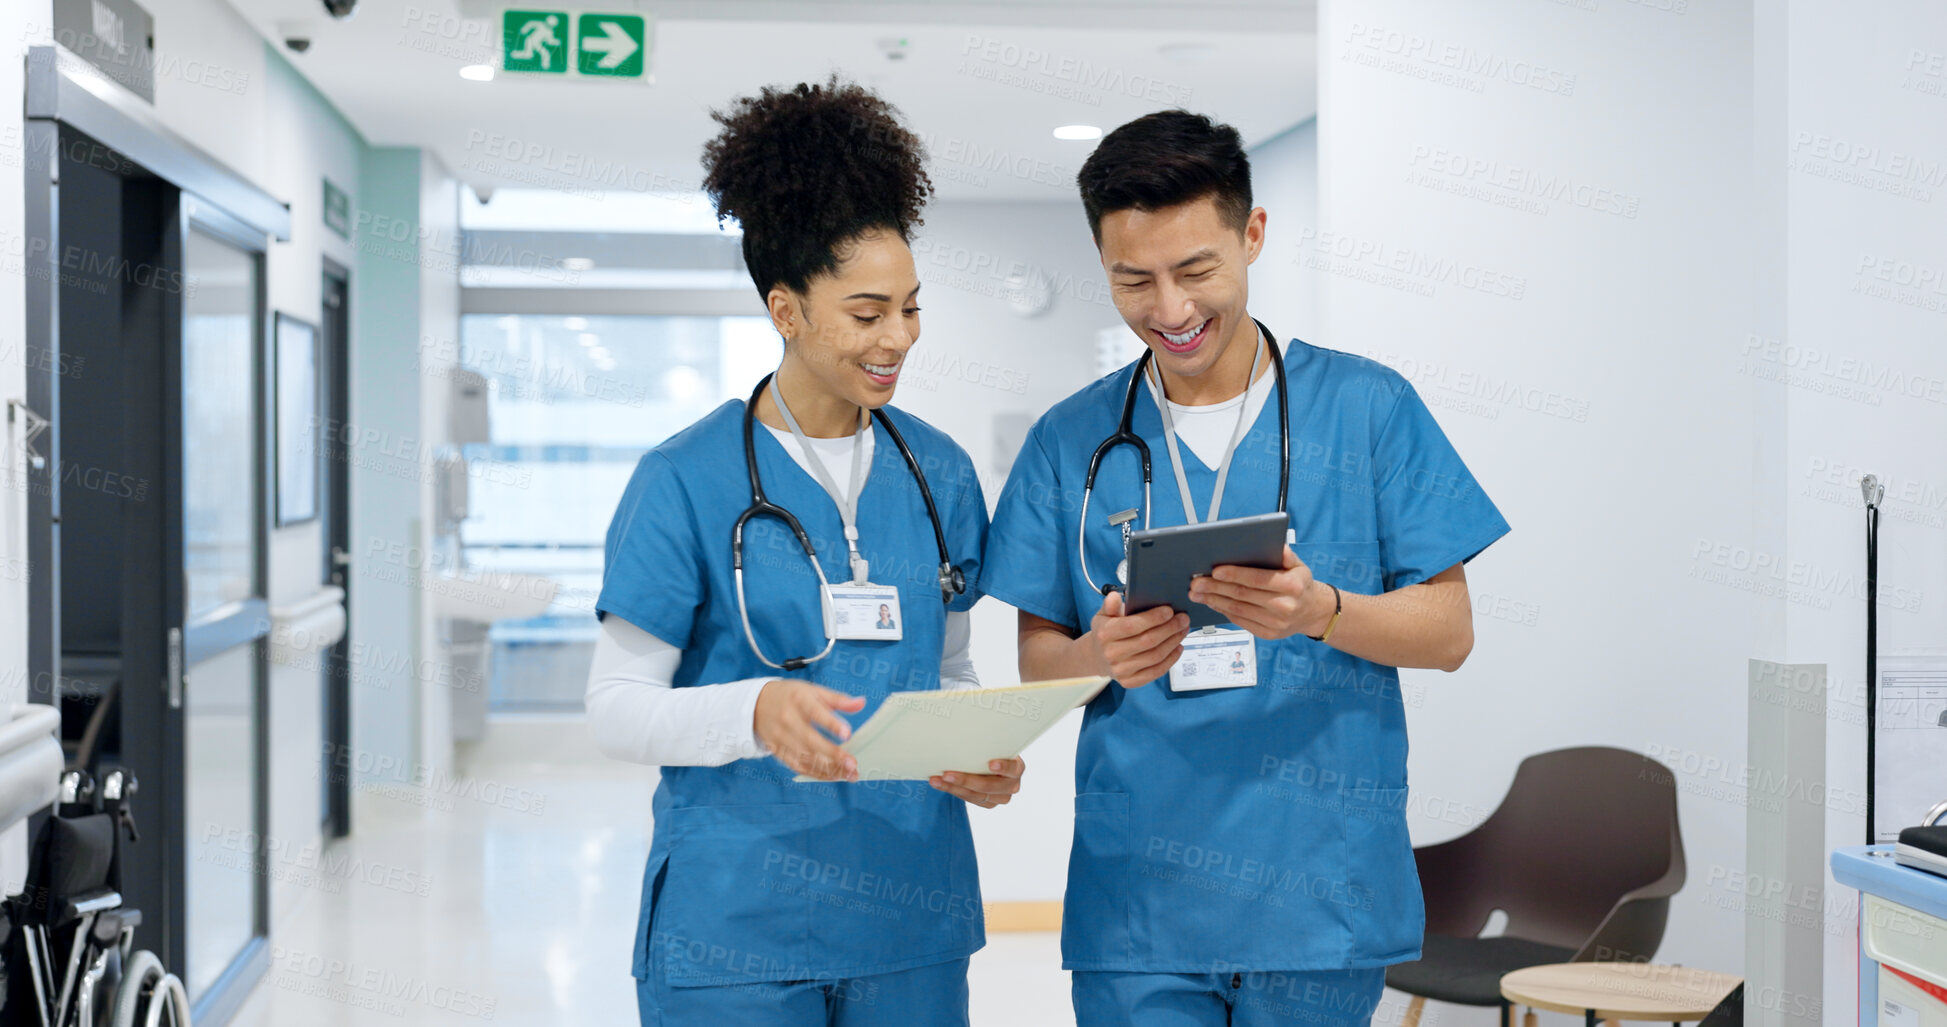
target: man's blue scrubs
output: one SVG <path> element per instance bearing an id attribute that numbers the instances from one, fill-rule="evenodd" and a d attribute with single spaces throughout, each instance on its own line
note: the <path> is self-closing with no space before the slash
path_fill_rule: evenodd
<path id="1" fill-rule="evenodd" d="M 982 904 L 965 802 L 923 782 L 797 783 L 782 762 L 768 756 L 723 765 L 664 767 L 654 799 L 654 825 L 633 956 L 642 1023 L 668 1027 L 965 1024 L 967 957 L 984 943 Z M 903 637 L 900 641 L 840 640 L 828 657 L 794 672 L 777 671 L 761 663 L 747 642 L 732 575 L 731 526 L 751 500 L 742 436 L 743 402 L 728 403 L 643 456 L 610 523 L 598 615 L 616 615 L 683 650 L 673 687 L 773 676 L 797 678 L 868 699 L 862 713 L 842 715 L 857 727 L 894 691 L 938 689 L 946 613 L 976 603 L 987 523 L 985 503 L 970 459 L 948 436 L 899 410 L 886 409 L 929 479 L 952 559 L 964 571 L 969 588 L 949 605 L 941 602 L 936 541 L 913 475 L 881 426 L 858 509 L 859 544 L 875 584 L 897 586 Z M 771 659 L 815 655 L 825 643 L 817 581 L 796 539 L 778 519 L 749 521 L 743 540 L 750 629 Z M 800 520 L 830 581 L 849 581 L 847 549 L 836 503 L 768 431 L 753 436 L 765 492 Z"/>
<path id="2" fill-rule="evenodd" d="M 1298 636 L 1258 641 L 1256 687 L 1176 693 L 1165 677 L 1139 689 L 1107 688 L 1087 708 L 1077 755 L 1075 823 L 1063 922 L 1063 966 L 1072 970 L 1078 1023 L 1317 1023 L 1321 1001 L 1355 1023 L 1370 1017 L 1388 964 L 1418 959 L 1425 915 L 1405 821 L 1407 737 L 1397 671 Z M 1380 363 L 1293 340 L 1286 349 L 1292 463 L 1287 504 L 1299 556 L 1319 581 L 1373 595 L 1415 584 L 1480 553 L 1509 529 L 1408 382 Z M 1083 632 L 1102 603 L 1077 564 L 1077 531 L 1085 531 L 1089 573 L 1097 583 L 1113 581 L 1122 543 L 1109 515 L 1142 505 L 1141 480 L 1135 447 L 1119 446 L 1101 463 L 1086 525 L 1077 524 L 1090 455 L 1116 428 L 1133 364 L 1063 400 L 1036 423 L 1016 460 L 993 521 L 982 582 L 985 592 L 1030 613 Z M 1228 517 L 1273 511 L 1280 464 L 1275 392 L 1237 449 L 1221 508 Z M 1159 412 L 1144 389 L 1131 426 L 1154 452 L 1159 483 L 1171 479 Z M 1152 528 L 1186 523 L 1177 488 L 1153 488 Z M 1183 447 L 1184 470 L 1197 503 L 1208 502 L 1216 472 Z M 1130 1012 L 1152 1007 L 1177 1011 L 1167 1022 Z"/>

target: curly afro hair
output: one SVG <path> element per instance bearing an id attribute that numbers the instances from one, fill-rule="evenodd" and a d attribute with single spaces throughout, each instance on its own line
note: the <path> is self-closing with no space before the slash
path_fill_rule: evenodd
<path id="1" fill-rule="evenodd" d="M 789 89 L 766 87 L 757 95 L 742 97 L 711 116 L 725 127 L 703 150 L 704 187 L 716 205 L 719 221 L 732 216 L 741 223 L 743 256 L 760 297 L 779 284 L 802 293 L 811 279 L 837 269 L 846 244 L 874 230 L 891 230 L 907 241 L 933 188 L 924 168 L 925 156 L 921 141 L 898 122 L 895 109 L 874 93 L 835 74 L 823 85 L 801 83 Z"/>

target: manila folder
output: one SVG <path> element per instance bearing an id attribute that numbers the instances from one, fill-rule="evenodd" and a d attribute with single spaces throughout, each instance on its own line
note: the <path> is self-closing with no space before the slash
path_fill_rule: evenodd
<path id="1" fill-rule="evenodd" d="M 899 692 L 889 695 L 870 719 L 841 747 L 857 760 L 859 780 L 922 780 L 947 771 L 989 775 L 989 760 L 1017 756 L 1070 710 L 1089 701 L 1110 681 L 1108 677 L 1087 677 L 1028 683 L 1011 687 Z M 799 774 L 795 779 L 800 782 L 816 780 Z"/>

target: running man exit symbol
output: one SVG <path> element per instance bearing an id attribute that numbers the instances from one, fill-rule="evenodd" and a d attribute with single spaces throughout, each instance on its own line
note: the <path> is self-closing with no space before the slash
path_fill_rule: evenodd
<path id="1" fill-rule="evenodd" d="M 569 25 L 567 12 L 508 9 L 503 14 L 503 69 L 509 71 L 564 73 L 568 70 L 567 45 Z"/>

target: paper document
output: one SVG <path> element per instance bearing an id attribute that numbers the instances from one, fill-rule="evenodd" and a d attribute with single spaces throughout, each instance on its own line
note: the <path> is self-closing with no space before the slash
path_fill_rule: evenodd
<path id="1" fill-rule="evenodd" d="M 842 747 L 856 759 L 860 780 L 923 780 L 948 770 L 989 775 L 989 760 L 1016 756 L 1070 710 L 1087 702 L 1111 680 L 1105 677 L 1088 677 L 1029 683 L 1010 687 L 892 693 Z M 817 780 L 800 774 L 794 779 L 801 782 Z"/>

